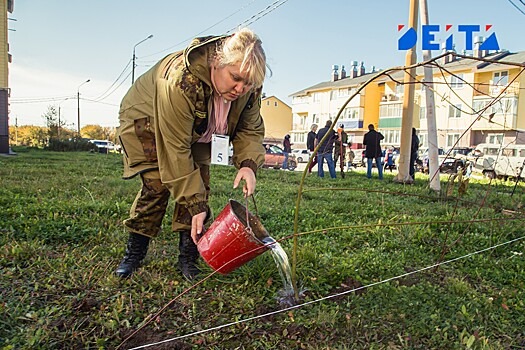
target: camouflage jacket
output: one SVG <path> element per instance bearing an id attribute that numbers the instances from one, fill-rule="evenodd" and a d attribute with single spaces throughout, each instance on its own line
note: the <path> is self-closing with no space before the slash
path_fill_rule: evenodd
<path id="1" fill-rule="evenodd" d="M 206 200 L 206 190 L 201 177 L 198 165 L 194 162 L 191 152 L 191 145 L 197 142 L 206 129 L 208 121 L 208 101 L 212 92 L 210 72 L 210 62 L 216 48 L 217 43 L 226 37 L 206 37 L 195 39 L 184 51 L 176 52 L 165 57 L 136 81 L 124 97 L 119 110 L 119 140 L 124 150 L 124 178 L 130 178 L 140 173 L 155 169 L 159 170 L 162 182 L 168 187 L 175 201 L 187 207 L 192 215 L 201 212 Z M 262 145 L 264 134 L 264 125 L 260 112 L 260 89 L 240 97 L 232 103 L 228 116 L 228 131 L 234 150 L 233 161 L 236 168 L 249 167 L 255 172 L 263 164 L 265 151 Z"/>

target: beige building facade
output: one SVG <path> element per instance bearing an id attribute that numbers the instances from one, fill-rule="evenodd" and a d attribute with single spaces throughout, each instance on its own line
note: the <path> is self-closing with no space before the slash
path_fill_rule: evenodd
<path id="1" fill-rule="evenodd" d="M 265 140 L 272 142 L 281 142 L 286 134 L 288 134 L 292 128 L 292 108 L 280 99 L 274 96 L 267 97 L 263 97 L 261 103 L 261 112 L 265 125 Z"/>

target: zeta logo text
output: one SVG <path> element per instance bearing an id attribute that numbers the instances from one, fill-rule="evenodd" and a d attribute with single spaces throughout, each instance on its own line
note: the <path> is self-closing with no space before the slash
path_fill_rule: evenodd
<path id="1" fill-rule="evenodd" d="M 428 25 L 422 25 L 421 36 L 421 40 L 422 50 L 440 50 L 440 44 L 435 41 L 435 35 L 442 33 L 440 25 L 430 24 Z M 464 32 L 465 40 L 465 50 L 473 50 L 473 37 L 475 33 L 481 32 L 481 25 L 457 25 L 457 31 L 461 36 Z M 414 47 L 418 40 L 417 31 L 413 28 L 409 28 L 398 40 L 398 50 L 408 50 Z M 492 32 L 479 47 L 479 50 L 499 50 L 499 44 L 495 32 Z M 450 30 L 455 26 L 449 24 L 444 26 L 445 30 L 444 33 L 450 33 L 445 42 L 445 48 L 448 50 L 454 50 L 454 34 L 452 34 Z M 485 34 L 493 27 L 489 24 L 485 24 Z M 401 23 L 398 27 L 398 31 L 400 31 L 406 26 Z"/>

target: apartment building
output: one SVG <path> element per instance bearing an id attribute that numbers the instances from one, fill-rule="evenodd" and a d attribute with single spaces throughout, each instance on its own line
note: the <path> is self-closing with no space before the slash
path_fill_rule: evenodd
<path id="1" fill-rule="evenodd" d="M 343 124 L 353 148 L 361 148 L 364 133 L 368 131 L 366 127 L 371 123 L 377 125 L 378 119 L 380 95 L 376 84 L 370 84 L 365 87 L 362 86 L 377 73 L 373 67 L 371 72 L 366 73 L 363 61 L 358 67 L 358 61 L 352 61 L 348 76 L 345 67 L 336 65 L 332 66 L 332 72 L 329 81 L 319 83 L 292 94 L 293 129 L 291 130 L 292 142 L 298 147 L 305 147 L 306 137 L 312 124 L 318 124 L 320 128 L 324 127 L 327 120 L 334 120 L 339 112 L 341 114 L 337 124 Z M 345 105 L 349 98 L 355 96 Z"/>
<path id="2" fill-rule="evenodd" d="M 438 62 L 440 67 L 433 68 L 435 111 L 439 147 L 448 148 L 455 146 L 474 146 L 480 143 L 525 143 L 525 96 L 522 92 L 525 85 L 525 74 L 522 74 L 524 68 L 517 65 L 509 65 L 504 63 L 525 64 L 525 51 L 514 53 L 503 51 L 491 53 L 473 49 L 472 56 L 497 61 L 495 63 L 466 58 L 458 58 L 453 55 L 447 55 Z M 400 146 L 400 142 L 403 102 L 406 85 L 403 84 L 404 72 L 400 70 L 380 77 L 369 84 L 345 106 L 339 121 L 343 123 L 353 143 L 353 148 L 361 148 L 362 137 L 368 124 L 373 124 L 385 135 L 384 145 Z M 334 119 L 348 98 L 378 72 L 365 73 L 363 65 L 358 68 L 356 62 L 352 62 L 351 73 L 347 77 L 343 67 L 338 73 L 338 66 L 333 66 L 331 80 L 317 84 L 292 94 L 293 130 L 294 142 L 299 143 L 304 138 L 312 122 L 323 126 L 327 119 Z M 417 130 L 423 147 L 428 147 L 428 136 L 425 85 L 418 82 L 415 90 L 413 124 Z M 416 72 L 416 81 L 424 83 L 424 68 L 420 66 Z M 476 48 L 482 42 L 477 37 Z"/>
<path id="3" fill-rule="evenodd" d="M 525 75 L 519 73 L 524 69 L 522 67 L 504 64 L 504 62 L 521 64 L 525 63 L 525 52 L 511 53 L 507 51 L 488 53 L 474 51 L 473 56 L 493 60 L 499 63 L 485 62 L 468 58 L 456 58 L 452 55 L 447 55 L 439 62 L 442 69 L 434 68 L 433 74 L 435 97 L 435 112 L 439 146 L 446 149 L 456 145 L 462 147 L 474 146 L 481 143 L 525 143 L 525 97 L 520 99 L 520 86 L 524 86 L 525 80 Z M 425 87 L 421 84 L 416 92 L 416 108 L 418 112 L 417 125 L 423 146 L 427 146 L 428 141 L 427 134 L 426 104 Z M 419 80 L 423 80 L 423 70 L 417 72 Z"/>

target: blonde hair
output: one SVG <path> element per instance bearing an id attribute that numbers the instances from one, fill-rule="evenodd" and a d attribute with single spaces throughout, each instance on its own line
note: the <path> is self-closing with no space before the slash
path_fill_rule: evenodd
<path id="1" fill-rule="evenodd" d="M 266 56 L 262 46 L 262 42 L 258 36 L 251 30 L 247 28 L 244 28 L 239 30 L 231 36 L 225 39 L 217 49 L 217 54 L 216 58 L 219 66 L 222 67 L 228 65 L 232 65 L 240 63 L 240 70 L 247 73 L 248 83 L 253 84 L 255 89 L 262 86 L 266 75 L 266 68 L 272 73 L 266 62 Z"/>

